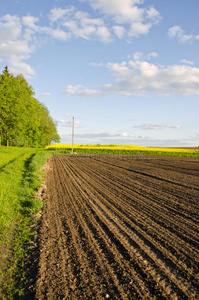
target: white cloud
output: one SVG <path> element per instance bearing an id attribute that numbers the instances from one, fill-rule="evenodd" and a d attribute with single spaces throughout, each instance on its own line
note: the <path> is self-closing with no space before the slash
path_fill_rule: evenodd
<path id="1" fill-rule="evenodd" d="M 69 7 L 64 9 L 62 8 L 56 8 L 56 7 L 52 9 L 51 10 L 49 16 L 49 18 L 52 23 L 64 18 L 64 17 L 69 15 L 74 12 L 75 8 L 72 6 Z"/>
<path id="2" fill-rule="evenodd" d="M 101 67 L 105 65 L 102 63 L 91 63 L 90 65 L 94 67 Z"/>
<path id="3" fill-rule="evenodd" d="M 78 85 L 74 86 L 72 85 L 68 85 L 66 89 L 66 90 L 63 91 L 63 93 L 68 95 L 69 97 L 69 95 L 73 96 L 71 95 L 86 97 L 96 97 L 100 96 L 101 92 L 93 89 L 89 89 L 82 86 L 83 85 Z"/>
<path id="4" fill-rule="evenodd" d="M 113 26 L 113 30 L 114 30 L 116 36 L 121 39 L 122 38 L 125 36 L 126 31 L 124 27 L 122 26 Z"/>
<path id="5" fill-rule="evenodd" d="M 45 97 L 48 96 L 46 97 L 51 96 L 51 93 L 47 92 L 46 92 L 43 93 L 39 96 L 44 97 Z"/>
<path id="6" fill-rule="evenodd" d="M 55 8 L 50 11 L 49 20 L 49 26 L 40 26 L 40 19 L 31 15 L 23 16 L 21 18 L 17 16 L 12 16 L 8 14 L 0 18 L 0 55 L 1 59 L 5 60 L 8 65 L 10 70 L 15 74 L 19 72 L 26 76 L 31 76 L 35 74 L 35 72 L 31 66 L 26 62 L 37 48 L 43 43 L 48 41 L 48 37 L 62 41 L 66 41 L 71 38 L 82 38 L 88 40 L 93 39 L 107 42 L 111 40 L 111 34 L 108 28 L 104 25 L 104 21 L 100 18 L 93 18 L 87 13 L 76 10 L 72 5 L 64 9 L 60 8 Z M 85 89 L 79 92 L 79 94 L 90 96 L 99 94 L 93 90 Z"/>
<path id="7" fill-rule="evenodd" d="M 160 15 L 158 11 L 153 7 L 150 7 L 146 12 L 146 16 L 149 20 L 153 20 L 155 22 L 153 23 L 158 23 L 158 22 L 160 19 Z"/>
<path id="8" fill-rule="evenodd" d="M 159 12 L 153 7 L 143 7 L 143 0 L 82 0 L 89 3 L 91 7 L 96 11 L 92 13 L 92 9 L 89 13 L 78 10 L 73 6 L 66 6 L 65 8 L 57 7 L 51 9 L 48 16 L 49 24 L 42 26 L 39 18 L 32 15 L 20 16 L 7 14 L 0 18 L 0 55 L 1 59 L 5 59 L 8 64 L 15 72 L 24 71 L 26 75 L 31 76 L 36 73 L 31 66 L 26 63 L 34 51 L 42 44 L 48 41 L 49 37 L 53 39 L 64 41 L 74 38 L 81 38 L 87 40 L 98 40 L 106 43 L 112 41 L 114 36 L 120 39 L 131 36 L 137 36 L 148 33 L 152 25 L 156 24 L 160 18 Z M 91 95 L 98 95 L 99 91 L 85 89 L 78 93 L 88 96 Z M 101 17 L 96 17 L 97 13 Z"/>
<path id="9" fill-rule="evenodd" d="M 65 113 L 64 116 L 69 117 L 71 115 L 69 113 Z"/>
<path id="10" fill-rule="evenodd" d="M 193 35 L 189 35 L 185 34 L 185 32 L 181 27 L 176 25 L 176 26 L 171 27 L 168 31 L 168 36 L 171 38 L 177 38 L 177 40 L 181 43 L 192 42 L 194 38 L 194 36 Z M 196 38 L 197 40 L 197 35 Z"/>
<path id="11" fill-rule="evenodd" d="M 73 37 L 78 38 L 82 38 L 87 40 L 94 39 L 98 39 L 104 42 L 111 41 L 111 35 L 110 31 L 107 26 L 105 26 L 103 19 L 99 18 L 92 18 L 90 14 L 86 12 L 78 11 L 74 6 L 70 6 L 64 9 L 59 7 L 55 8 L 50 11 L 49 18 L 51 26 L 41 29 L 44 31 L 52 36 L 52 37 L 64 40 L 66 40 Z M 55 28 L 53 27 L 58 26 Z"/>
<path id="12" fill-rule="evenodd" d="M 108 0 L 110 1 L 102 0 L 88 0 L 88 1 L 93 8 L 101 11 L 105 14 L 112 16 L 116 22 L 121 24 L 123 23 L 127 23 L 138 22 L 142 19 L 144 11 L 144 9 L 142 8 L 138 8 L 133 1 L 129 0 Z M 138 1 L 137 4 L 139 4 Z"/>
<path id="13" fill-rule="evenodd" d="M 28 44 L 25 40 L 21 39 L 22 27 L 20 20 L 20 18 L 16 16 L 6 15 L 4 17 L 0 18 L 0 55 L 4 57 L 8 57 L 9 55 L 18 54 L 16 53 L 22 54 L 20 53 L 26 54 L 31 52 L 31 49 L 30 49 Z"/>
<path id="14" fill-rule="evenodd" d="M 135 60 L 139 60 L 143 58 L 143 53 L 141 52 L 135 52 L 133 55 L 133 59 Z"/>
<path id="15" fill-rule="evenodd" d="M 26 55 L 32 52 L 32 51 L 29 46 L 27 42 L 22 40 L 17 40 L 19 41 L 10 41 L 6 43 L 0 43 L 0 55 L 4 56 L 5 57 L 9 57 L 10 55 L 19 54 L 26 54 Z"/>
<path id="16" fill-rule="evenodd" d="M 21 25 L 20 18 L 17 16 L 12 16 L 8 14 L 0 18 L 0 43 L 6 43 L 10 41 L 11 40 L 16 40 L 20 37 L 21 33 L 22 26 Z"/>
<path id="17" fill-rule="evenodd" d="M 126 96 L 132 96 L 132 92 L 126 89 L 121 89 L 123 88 L 116 85 L 112 84 L 106 84 L 102 86 L 102 90 L 106 96 L 107 93 L 108 95 L 111 94 L 116 94 Z"/>
<path id="18" fill-rule="evenodd" d="M 134 68 L 137 68 L 137 64 L 139 65 L 138 67 L 140 70 L 141 75 L 145 76 L 146 77 L 153 77 L 158 74 L 159 70 L 157 66 L 144 61 L 141 63 L 139 63 L 132 61 L 128 63 Z"/>
<path id="19" fill-rule="evenodd" d="M 9 66 L 10 71 L 15 74 L 21 73 L 25 76 L 31 76 L 35 74 L 34 69 L 24 61 L 30 58 L 30 56 L 33 52 L 34 47 L 29 42 L 33 33 L 29 28 L 25 30 L 25 34 L 23 36 L 23 23 L 18 16 L 12 16 L 8 14 L 0 18 L 0 56 L 5 59 Z M 24 22 L 27 26 L 34 27 L 34 22 L 38 21 L 34 18 L 29 16 L 24 18 Z"/>
<path id="20" fill-rule="evenodd" d="M 71 34 L 70 32 L 66 32 L 60 29 L 45 28 L 47 29 L 45 29 L 46 33 L 47 33 L 53 38 L 59 40 L 67 41 L 67 40 L 71 38 Z"/>
<path id="21" fill-rule="evenodd" d="M 119 75 L 119 76 L 123 78 L 124 79 L 128 79 L 131 73 L 131 71 L 128 66 L 127 63 L 128 62 L 123 61 L 125 62 L 119 63 L 108 63 L 107 66 L 109 70 L 113 73 L 115 77 L 118 77 L 118 73 Z M 117 78 L 117 80 L 121 80 L 118 78 Z"/>
<path id="22" fill-rule="evenodd" d="M 186 95 L 199 94 L 199 68 L 195 68 L 190 66 L 184 65 L 171 65 L 167 67 L 150 63 L 146 61 L 142 61 L 138 59 L 139 60 L 131 60 L 127 62 L 117 63 L 108 63 L 107 66 L 108 70 L 112 73 L 115 79 L 115 84 L 107 84 L 103 86 L 105 90 L 109 89 L 109 92 L 126 91 L 126 93 L 134 94 L 140 92 L 143 96 L 150 93 L 167 94 L 181 94 Z M 135 57 L 139 58 L 140 55 L 136 54 Z"/>
<path id="23" fill-rule="evenodd" d="M 39 26 L 34 23 L 38 23 L 39 22 L 39 18 L 38 18 L 28 15 L 29 16 L 22 17 L 22 19 L 23 25 L 28 27 L 36 31 L 39 30 Z"/>
<path id="24" fill-rule="evenodd" d="M 10 71 L 14 74 L 22 74 L 25 76 L 30 77 L 36 74 L 34 70 L 30 65 L 23 61 L 29 58 L 32 51 L 29 46 L 27 42 L 22 40 L 17 40 L 19 41 L 12 41 L 5 43 L 0 43 L 0 55 L 6 59 L 8 63 Z"/>
<path id="25" fill-rule="evenodd" d="M 22 21 L 24 26 L 29 27 L 25 29 L 25 34 L 24 34 L 24 37 L 25 39 L 29 40 L 29 41 L 32 40 L 32 36 L 36 33 L 38 34 L 41 34 L 41 35 L 46 35 L 46 34 L 52 37 L 53 38 L 58 40 L 63 40 L 64 41 L 68 40 L 71 37 L 71 33 L 70 32 L 66 32 L 58 27 L 58 28 L 54 28 L 49 26 L 49 27 L 44 26 L 44 27 L 34 24 L 39 22 L 39 18 L 35 18 L 35 17 L 29 15 L 24 17 L 22 17 Z M 60 13 L 59 9 L 56 10 L 56 9 L 53 10 L 52 11 L 54 11 L 55 15 L 52 16 L 51 15 L 49 17 L 51 21 L 51 16 L 52 18 L 55 21 L 55 15 L 57 16 L 56 20 L 59 19 L 55 12 L 58 10 L 59 13 Z M 69 11 L 69 9 L 64 10 L 60 9 L 60 10 L 65 12 Z M 60 18 L 62 17 L 60 16 Z"/>
<path id="26" fill-rule="evenodd" d="M 87 40 L 92 39 L 99 39 L 105 42 L 106 42 L 111 40 L 111 34 L 108 28 L 104 25 L 104 21 L 101 19 L 91 18 L 89 14 L 84 12 L 78 11 L 76 11 L 72 17 L 65 22 L 63 24 L 66 29 L 75 37 L 78 38 L 80 37 Z"/>
<path id="27" fill-rule="evenodd" d="M 194 62 L 184 59 L 183 59 L 179 62 L 184 64 L 193 65 L 194 63 Z"/>
<path id="28" fill-rule="evenodd" d="M 78 92 L 82 87 L 82 85 L 78 85 L 74 86 L 72 85 L 68 85 L 66 89 L 66 90 L 63 91 L 63 93 L 65 93 L 69 95 L 73 95 L 77 93 L 78 93 Z"/>
<path id="29" fill-rule="evenodd" d="M 150 61 L 151 58 L 155 58 L 158 57 L 158 53 L 154 52 L 152 52 L 147 55 L 147 56 Z"/>
<path id="30" fill-rule="evenodd" d="M 147 23 L 149 24 L 145 24 L 140 22 L 135 22 L 137 23 L 132 23 L 132 25 L 130 27 L 129 35 L 132 37 L 140 37 L 138 36 L 148 34 L 149 31 L 152 25 L 153 24 Z"/>
<path id="31" fill-rule="evenodd" d="M 69 30 L 72 34 L 73 35 L 78 38 L 79 37 L 80 37 L 87 40 L 91 37 L 90 36 L 96 32 L 96 30 L 95 26 L 92 25 L 83 27 L 79 27 L 78 23 L 76 21 L 72 20 L 71 21 L 65 22 L 64 26 Z"/>
<path id="32" fill-rule="evenodd" d="M 136 52 L 133 56 L 133 60 L 124 61 L 120 63 L 94 64 L 93 62 L 92 66 L 105 66 L 113 76 L 114 80 L 112 83 L 109 83 L 98 86 L 98 90 L 85 87 L 81 85 L 68 85 L 64 93 L 68 95 L 72 95 L 88 97 L 105 96 L 105 95 L 116 94 L 126 96 L 150 96 L 154 94 L 167 96 L 171 94 L 186 95 L 199 95 L 199 68 L 192 67 L 190 61 L 182 60 L 183 65 L 179 64 L 175 65 L 163 66 L 159 64 L 155 64 L 141 59 L 145 57 L 149 59 L 159 56 L 155 51 L 146 55 L 140 52 Z"/>
<path id="33" fill-rule="evenodd" d="M 152 26 L 160 21 L 160 13 L 153 7 L 139 7 L 144 1 L 126 0 L 111 0 L 107 1 L 103 0 L 79 0 L 83 2 L 88 2 L 93 9 L 101 13 L 102 18 L 93 18 L 89 13 L 77 10 L 74 6 L 70 6 L 63 8 L 56 7 L 51 10 L 49 16 L 48 16 L 52 26 L 53 26 L 55 22 L 62 26 L 62 30 L 66 29 L 76 38 L 80 37 L 86 39 L 97 38 L 105 42 L 112 41 L 112 31 L 118 38 L 122 38 L 126 36 L 137 37 L 143 34 L 147 34 Z M 110 25 L 110 22 L 104 23 L 108 20 L 108 16 L 114 24 Z"/>
<path id="34" fill-rule="evenodd" d="M 158 57 L 158 53 L 154 52 L 148 53 L 150 54 L 145 55 L 141 52 L 135 52 L 133 55 L 133 59 L 136 60 L 141 60 L 145 59 L 147 60 L 151 60 L 151 58 L 155 58 Z"/>
<path id="35" fill-rule="evenodd" d="M 27 42 L 31 42 L 34 38 L 34 36 L 35 32 L 32 30 L 28 28 L 27 29 L 26 27 L 25 32 L 23 35 L 23 39 L 27 41 Z"/>
<path id="36" fill-rule="evenodd" d="M 141 139 L 148 139 L 152 137 L 150 136 L 138 135 L 130 134 L 125 132 L 121 133 L 107 132 L 101 132 L 97 133 L 80 133 L 75 135 L 75 138 L 91 139 L 102 138 L 108 139 L 113 141 L 117 141 L 119 137 L 120 141 L 120 142 L 124 140 L 124 138 L 126 139 L 130 138 Z"/>
<path id="37" fill-rule="evenodd" d="M 2 59 L 6 59 L 8 63 L 15 71 L 23 70 L 29 77 L 35 73 L 32 67 L 25 62 L 30 56 L 43 42 L 47 41 L 49 37 L 63 41 L 66 41 L 72 38 L 80 38 L 88 40 L 99 40 L 103 42 L 108 42 L 112 41 L 114 35 L 119 38 L 138 36 L 142 34 L 147 34 L 151 27 L 159 21 L 160 17 L 159 12 L 153 7 L 144 7 L 142 0 L 82 0 L 89 3 L 92 8 L 100 13 L 100 17 L 96 18 L 96 12 L 92 15 L 86 12 L 80 11 L 73 6 L 66 6 L 65 8 L 57 7 L 52 8 L 48 16 L 49 20 L 49 25 L 45 26 L 41 26 L 40 18 L 30 15 L 20 17 L 16 16 L 12 16 L 8 14 L 0 18 L 0 55 Z M 87 96 L 92 95 L 99 95 L 99 91 L 82 88 L 79 94 Z M 20 69 L 20 62 L 22 66 Z"/>
<path id="38" fill-rule="evenodd" d="M 136 126 L 133 127 L 135 128 L 139 128 L 143 130 L 161 130 L 166 128 L 173 129 L 179 129 L 182 127 L 179 125 L 168 125 L 164 123 L 157 124 L 151 123 L 153 124 L 143 124 Z"/>
<path id="39" fill-rule="evenodd" d="M 71 121 L 62 120 L 58 120 L 58 123 L 66 127 L 72 127 L 73 122 Z M 80 123 L 80 121 L 74 121 L 74 127 L 77 128 L 81 128 Z"/>
<path id="40" fill-rule="evenodd" d="M 180 138 L 170 139 L 156 138 L 152 136 L 138 135 L 130 135 L 127 137 L 121 137 L 121 134 L 113 133 L 101 132 L 103 133 L 92 133 L 88 132 L 90 133 L 81 133 L 75 134 L 75 143 L 78 144 L 99 144 L 103 145 L 104 144 L 114 144 L 119 146 L 126 145 L 136 145 L 154 147 L 179 147 L 198 146 L 198 141 L 197 139 L 187 138 L 183 138 L 185 139 Z M 61 135 L 61 143 L 66 144 L 71 138 L 71 134 L 66 134 L 68 135 L 63 134 L 65 135 Z M 136 157 L 133 158 L 136 159 Z"/>
<path id="41" fill-rule="evenodd" d="M 73 6 L 69 6 L 69 7 L 65 9 L 59 8 L 55 8 L 51 10 L 49 16 L 50 26 L 38 26 L 34 23 L 39 23 L 39 19 L 32 16 L 27 16 L 22 18 L 24 26 L 27 26 L 26 31 L 24 36 L 30 39 L 30 36 L 35 32 L 45 35 L 46 34 L 50 36 L 55 39 L 66 41 L 73 37 L 78 38 L 80 37 L 84 39 L 96 38 L 100 38 L 101 40 L 106 41 L 110 38 L 110 34 L 108 30 L 104 25 L 103 19 L 95 19 L 91 18 L 89 14 L 84 12 L 78 11 Z"/>
<path id="42" fill-rule="evenodd" d="M 10 68 L 9 69 L 11 73 L 16 74 L 22 74 L 23 76 L 30 77 L 34 75 L 35 75 L 35 70 L 29 65 L 21 60 L 20 61 L 20 57 L 14 56 L 12 56 L 9 60 L 11 64 Z"/>
<path id="43" fill-rule="evenodd" d="M 92 25 L 99 26 L 103 26 L 104 24 L 104 23 L 103 19 L 99 18 L 91 18 L 89 14 L 87 12 L 77 11 L 76 10 L 75 17 L 75 18 L 79 20 L 82 25 L 83 26 Z"/>
<path id="44" fill-rule="evenodd" d="M 96 34 L 101 40 L 105 42 L 109 42 L 111 39 L 111 34 L 108 29 L 108 28 L 105 27 L 105 26 L 101 26 L 97 28 Z"/>
<path id="45" fill-rule="evenodd" d="M 129 25 L 128 32 L 128 36 L 136 37 L 143 34 L 147 34 L 152 25 L 157 24 L 160 19 L 160 15 L 158 11 L 153 7 L 138 7 L 144 2 L 141 0 L 108 0 L 110 1 L 104 0 L 81 0 L 89 3 L 92 8 L 99 11 L 105 15 L 112 18 L 116 26 L 126 25 L 128 27 Z M 118 35 L 118 27 L 116 32 Z M 121 30 L 120 33 L 121 36 Z"/>

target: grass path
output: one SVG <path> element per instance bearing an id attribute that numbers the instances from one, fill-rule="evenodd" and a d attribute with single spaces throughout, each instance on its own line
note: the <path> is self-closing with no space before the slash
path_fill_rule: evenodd
<path id="1" fill-rule="evenodd" d="M 31 217 L 39 211 L 42 205 L 42 201 L 35 198 L 35 192 L 41 185 L 43 178 L 43 174 L 42 167 L 46 162 L 51 153 L 43 150 L 24 148 L 4 147 L 0 147 L 0 282 L 2 282 L 0 289 L 0 299 L 23 299 L 24 287 L 28 285 L 26 274 L 27 270 L 24 265 L 28 256 L 28 251 L 31 241 L 34 237 L 34 233 L 31 229 L 31 225 L 36 221 Z"/>

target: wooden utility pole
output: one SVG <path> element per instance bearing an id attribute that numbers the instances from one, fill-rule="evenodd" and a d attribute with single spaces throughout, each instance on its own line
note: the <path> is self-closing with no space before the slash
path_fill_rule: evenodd
<path id="1" fill-rule="evenodd" d="M 74 136 L 74 118 L 73 116 L 72 129 L 72 153 L 73 155 L 73 150 Z"/>

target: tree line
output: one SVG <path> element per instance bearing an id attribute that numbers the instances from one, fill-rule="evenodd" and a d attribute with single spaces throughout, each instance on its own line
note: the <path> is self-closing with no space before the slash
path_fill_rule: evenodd
<path id="1" fill-rule="evenodd" d="M 59 142 L 60 138 L 57 132 L 56 124 L 51 117 L 46 106 L 40 102 L 35 98 L 33 89 L 24 78 L 22 75 L 15 76 L 9 73 L 8 67 L 5 67 L 2 74 L 0 74 L 0 145 L 32 147 L 43 147 L 52 142 Z"/>

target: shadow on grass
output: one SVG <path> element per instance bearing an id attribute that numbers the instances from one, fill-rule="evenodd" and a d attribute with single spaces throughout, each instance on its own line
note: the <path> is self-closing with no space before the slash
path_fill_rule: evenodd
<path id="1" fill-rule="evenodd" d="M 25 154 L 22 154 L 18 156 L 11 160 L 7 163 L 0 167 L 0 172 L 4 171 L 5 173 L 4 169 L 5 167 L 13 163 L 22 156 Z"/>
<path id="2" fill-rule="evenodd" d="M 28 248 L 26 250 L 26 258 L 25 262 L 26 268 L 26 279 L 23 285 L 23 296 L 19 299 L 31 299 L 29 300 L 35 299 L 36 295 L 36 289 L 35 285 L 39 268 L 39 259 L 40 253 L 39 240 L 41 224 L 42 220 L 40 218 L 33 221 L 33 224 L 31 226 L 32 241 L 28 244 Z M 33 154 L 26 160 L 25 165 L 25 169 L 23 177 L 22 186 L 25 187 L 25 193 L 24 197 L 27 197 L 21 203 L 23 214 L 32 215 L 32 210 L 34 206 L 34 199 L 36 190 L 34 181 L 35 179 L 34 173 L 35 169 L 34 165 L 32 162 L 34 158 L 35 154 Z M 33 190 L 33 195 L 28 193 L 30 187 L 32 192 Z"/>
<path id="3" fill-rule="evenodd" d="M 24 215 L 28 215 L 30 214 L 33 207 L 33 198 L 32 200 L 34 189 L 33 191 L 34 174 L 33 176 L 34 169 L 32 161 L 35 155 L 35 153 L 34 152 L 24 163 L 24 167 L 23 178 L 21 182 L 20 201 L 21 209 L 21 213 Z"/>

